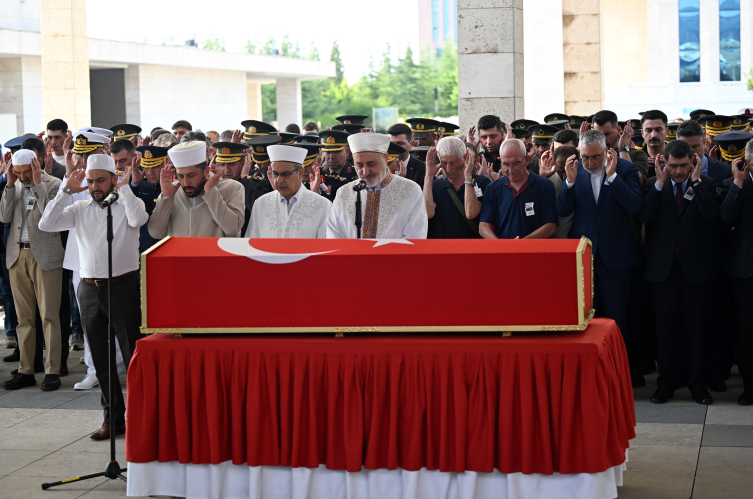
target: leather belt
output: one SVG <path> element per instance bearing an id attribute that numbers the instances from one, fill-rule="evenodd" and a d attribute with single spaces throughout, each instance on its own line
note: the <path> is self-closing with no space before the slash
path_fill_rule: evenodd
<path id="1" fill-rule="evenodd" d="M 100 279 L 96 279 L 82 278 L 87 283 L 92 284 L 98 287 L 104 287 L 108 285 L 108 278 Z M 135 270 L 130 272 L 123 274 L 119 276 L 112 276 L 112 283 L 114 284 L 138 272 L 139 271 Z"/>
<path id="2" fill-rule="evenodd" d="M 31 249 L 31 244 L 27 242 L 26 243 L 22 242 L 20 244 L 20 248 L 23 249 Z"/>

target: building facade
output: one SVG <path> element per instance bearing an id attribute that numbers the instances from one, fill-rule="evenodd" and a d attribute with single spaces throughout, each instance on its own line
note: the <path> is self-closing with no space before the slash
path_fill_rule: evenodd
<path id="1" fill-rule="evenodd" d="M 457 44 L 457 0 L 418 0 L 419 16 L 419 44 L 422 49 L 427 48 L 434 54 L 439 55 L 445 43 Z"/>

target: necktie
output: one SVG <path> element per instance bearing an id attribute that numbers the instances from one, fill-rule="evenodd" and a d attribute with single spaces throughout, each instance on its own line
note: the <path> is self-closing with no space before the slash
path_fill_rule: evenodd
<path id="1" fill-rule="evenodd" d="M 683 195 L 682 188 L 682 184 L 676 184 L 676 190 L 675 199 L 677 208 L 679 209 L 682 203 Z"/>

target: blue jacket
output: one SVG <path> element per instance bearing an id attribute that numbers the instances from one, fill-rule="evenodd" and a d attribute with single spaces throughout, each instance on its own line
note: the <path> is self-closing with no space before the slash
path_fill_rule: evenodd
<path id="1" fill-rule="evenodd" d="M 594 256 L 599 248 L 601 259 L 608 268 L 614 270 L 632 267 L 640 263 L 639 242 L 630 216 L 640 212 L 642 204 L 642 195 L 637 167 L 632 163 L 622 159 L 618 159 L 616 170 L 617 176 L 612 184 L 604 183 L 601 188 L 598 205 L 594 200 L 589 174 L 579 161 L 575 184 L 569 190 L 565 181 L 557 199 L 556 206 L 558 216 L 563 217 L 574 214 L 568 238 L 579 238 L 585 235 L 592 243 L 592 249 Z"/>
<path id="2" fill-rule="evenodd" d="M 130 185 L 133 194 L 144 202 L 147 213 L 151 216 L 155 208 L 157 199 L 161 194 L 161 185 L 149 183 L 145 179 L 136 187 Z M 139 252 L 142 253 L 150 248 L 159 241 L 151 236 L 148 231 L 148 222 L 140 227 Z"/>

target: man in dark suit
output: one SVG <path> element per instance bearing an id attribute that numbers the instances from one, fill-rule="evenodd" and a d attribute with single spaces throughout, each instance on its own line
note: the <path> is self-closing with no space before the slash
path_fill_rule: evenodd
<path id="1" fill-rule="evenodd" d="M 735 328 L 728 313 L 719 319 L 711 322 L 711 334 L 708 351 L 709 361 L 710 387 L 712 391 L 719 392 L 726 391 L 725 379 L 729 377 L 733 362 L 732 357 L 732 335 L 728 333 Z M 722 186 L 725 181 L 732 178 L 731 166 L 704 154 L 704 131 L 700 124 L 693 120 L 688 120 L 679 125 L 677 129 L 677 140 L 681 140 L 691 145 L 694 154 L 701 158 L 701 173 L 714 179 L 718 187 Z M 711 309 L 720 309 L 731 300 L 730 287 L 723 276 L 717 283 L 715 292 L 711 296 L 712 304 Z M 722 230 L 721 225 L 717 225 L 718 232 L 712 237 L 720 241 L 721 249 L 716 265 L 720 273 L 724 267 L 728 233 Z"/>
<path id="2" fill-rule="evenodd" d="M 405 178 L 411 179 L 423 188 L 426 170 L 426 166 L 424 162 L 415 157 L 410 156 L 410 152 L 412 148 L 411 142 L 413 135 L 411 129 L 407 124 L 399 123 L 391 126 L 387 132 L 391 137 L 391 142 L 403 148 L 406 152 L 399 154 L 398 159 L 402 161 L 405 166 L 406 172 Z"/>
<path id="3" fill-rule="evenodd" d="M 753 142 L 749 142 L 745 149 L 745 161 L 742 157 L 734 161 L 732 167 L 733 178 L 725 180 L 723 186 L 723 201 L 719 209 L 719 214 L 722 221 L 731 231 L 725 263 L 724 275 L 730 277 L 735 335 L 735 353 L 740 374 L 743 379 L 744 391 L 737 401 L 742 405 L 753 405 L 753 326 L 750 304 L 750 297 L 753 293 L 753 179 L 749 162 L 753 161 Z"/>
<path id="4" fill-rule="evenodd" d="M 640 262 L 639 246 L 631 220 L 631 215 L 640 212 L 642 199 L 638 169 L 634 164 L 618 158 L 616 151 L 606 148 L 606 138 L 602 132 L 594 130 L 584 132 L 579 141 L 579 149 L 582 161 L 576 162 L 575 156 L 569 157 L 565 167 L 567 178 L 558 196 L 556 205 L 558 217 L 566 217 L 574 213 L 571 229 L 568 234 L 569 238 L 587 237 L 592 243 L 594 267 L 594 308 L 597 315 L 614 319 L 621 331 L 627 348 L 630 353 L 627 322 L 627 316 L 633 267 Z M 645 380 L 630 356 L 631 364 L 631 376 L 634 386 L 644 386 Z"/>
<path id="5" fill-rule="evenodd" d="M 657 155 L 657 162 L 666 164 L 646 184 L 646 195 L 640 217 L 647 225 L 648 251 L 645 265 L 644 278 L 652 283 L 656 320 L 658 365 L 659 375 L 657 382 L 658 388 L 650 400 L 654 403 L 665 403 L 686 380 L 694 400 L 701 405 L 714 403 L 708 391 L 707 351 L 710 314 L 709 301 L 719 274 L 717 265 L 704 262 L 716 262 L 719 257 L 719 242 L 713 237 L 717 230 L 719 201 L 715 179 L 701 174 L 701 157 L 694 154 L 690 145 L 678 139 L 667 144 L 664 151 L 667 156 Z"/>

